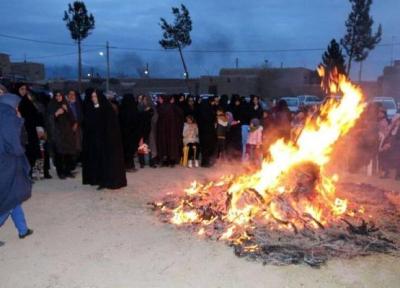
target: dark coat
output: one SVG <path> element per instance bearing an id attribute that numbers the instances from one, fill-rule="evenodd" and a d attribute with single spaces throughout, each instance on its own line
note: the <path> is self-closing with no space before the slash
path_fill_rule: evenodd
<path id="1" fill-rule="evenodd" d="M 24 121 L 16 115 L 16 108 L 20 100 L 18 96 L 10 94 L 0 96 L 0 183 L 0 214 L 6 213 L 31 197 L 32 184 L 29 175 L 30 167 L 27 159 L 25 155 L 25 151 L 21 143 L 21 133 Z"/>
<path id="2" fill-rule="evenodd" d="M 52 144 L 57 153 L 67 155 L 75 155 L 77 152 L 77 146 L 75 136 L 72 128 L 75 122 L 74 117 L 70 109 L 68 109 L 62 114 L 58 116 L 55 116 L 56 111 L 64 105 L 67 107 L 69 106 L 65 100 L 59 103 L 53 98 L 47 109 L 49 127 L 49 137 Z"/>
<path id="3" fill-rule="evenodd" d="M 133 158 L 135 153 L 137 152 L 141 134 L 141 128 L 139 115 L 138 106 L 132 94 L 128 94 L 124 96 L 120 106 L 119 112 L 119 116 L 122 138 L 123 147 L 125 158 Z"/>
<path id="4" fill-rule="evenodd" d="M 201 150 L 203 158 L 202 159 L 203 165 L 208 165 L 210 161 L 210 158 L 214 152 L 216 144 L 217 139 L 215 127 L 216 116 L 214 110 L 208 102 L 208 101 L 203 99 L 199 107 L 198 113 L 198 117 L 199 137 Z"/>
<path id="5" fill-rule="evenodd" d="M 183 117 L 184 117 L 183 112 L 177 105 L 168 103 L 163 103 L 158 108 L 157 139 L 157 145 L 158 155 L 160 160 L 167 159 L 173 161 L 179 161 L 180 159 L 182 145 Z"/>
<path id="6" fill-rule="evenodd" d="M 242 143 L 242 137 L 241 124 L 238 124 L 231 127 L 228 133 L 227 142 L 227 146 L 230 153 L 233 154 L 237 155 L 241 157 Z M 235 121 L 241 121 L 241 117 L 242 105 L 236 106 L 234 102 L 229 106 L 229 111 L 231 112 L 233 117 Z"/>
<path id="7" fill-rule="evenodd" d="M 274 131 L 275 131 L 274 135 L 276 140 L 283 138 L 287 141 L 290 140 L 291 126 L 292 116 L 290 111 L 287 106 L 286 102 L 282 99 L 275 108 L 273 112 Z"/>
<path id="8" fill-rule="evenodd" d="M 152 128 L 152 119 L 154 115 L 154 110 L 152 107 L 148 107 L 139 114 L 139 121 L 141 125 L 141 129 L 140 138 L 144 138 L 143 139 L 146 144 L 149 144 L 149 139 Z"/>
<path id="9" fill-rule="evenodd" d="M 82 103 L 79 97 L 74 103 L 69 102 L 69 107 L 74 117 L 75 123 L 77 124 L 76 126 L 76 130 L 73 132 L 76 145 L 77 154 L 78 152 L 79 154 L 82 150 L 82 132 L 83 114 Z"/>
<path id="10" fill-rule="evenodd" d="M 261 120 L 263 119 L 263 110 L 261 106 L 262 105 L 258 105 L 257 109 L 253 104 L 250 109 L 250 113 L 251 119 L 256 119 L 254 118 Z"/>
<path id="11" fill-rule="evenodd" d="M 119 123 L 117 115 L 111 105 L 103 95 L 99 93 L 99 107 L 95 108 L 89 96 L 85 101 L 85 106 L 82 161 L 82 176 L 83 184 L 98 185 L 110 189 L 118 189 L 126 186 L 127 182 L 124 165 L 123 152 Z"/>
<path id="12" fill-rule="evenodd" d="M 35 160 L 41 157 L 41 155 L 39 143 L 39 139 L 37 134 L 36 127 L 43 126 L 41 115 L 30 99 L 26 96 L 24 96 L 19 104 L 19 110 L 24 121 L 25 128 L 27 133 L 27 138 L 28 142 L 26 146 L 26 154 L 32 165 Z"/>

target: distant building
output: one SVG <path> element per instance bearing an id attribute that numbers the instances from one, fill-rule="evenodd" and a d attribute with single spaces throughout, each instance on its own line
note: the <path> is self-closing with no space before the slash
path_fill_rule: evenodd
<path id="1" fill-rule="evenodd" d="M 378 78 L 378 82 L 380 87 L 380 94 L 382 94 L 377 96 L 380 96 L 393 97 L 398 101 L 400 101 L 400 60 L 396 60 L 393 65 L 385 67 L 383 71 L 383 75 Z"/>
<path id="2" fill-rule="evenodd" d="M 225 94 L 227 95 L 238 94 L 242 96 L 258 95 L 264 98 L 275 98 L 287 96 L 294 96 L 307 94 L 314 95 L 319 95 L 322 93 L 320 87 L 320 80 L 316 72 L 312 70 L 304 68 L 239 68 L 232 68 L 228 69 L 221 69 L 219 76 L 204 76 L 199 79 L 200 93 L 209 93 L 219 95 Z"/>
<path id="3" fill-rule="evenodd" d="M 31 62 L 19 62 L 15 63 L 10 61 L 10 56 L 4 53 L 0 53 L 0 77 L 5 77 L 13 79 L 19 79 L 29 81 L 40 81 L 45 79 L 45 68 L 44 64 Z"/>
<path id="4" fill-rule="evenodd" d="M 11 71 L 11 65 L 10 58 L 8 54 L 0 53 L 0 77 L 4 77 L 10 75 Z"/>
<path id="5" fill-rule="evenodd" d="M 40 81 L 45 79 L 45 68 L 44 64 L 31 62 L 21 62 L 17 63 L 11 63 L 11 71 L 12 75 L 17 76 L 23 77 L 28 81 Z"/>

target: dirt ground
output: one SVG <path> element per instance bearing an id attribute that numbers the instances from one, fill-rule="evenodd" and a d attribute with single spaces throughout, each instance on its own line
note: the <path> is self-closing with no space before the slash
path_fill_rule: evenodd
<path id="1" fill-rule="evenodd" d="M 0 230 L 0 241 L 5 243 L 0 249 L 0 287 L 5 288 L 73 288 L 184 287 L 340 287 L 400 287 L 400 259 L 383 255 L 347 260 L 333 260 L 320 269 L 313 269 L 307 266 L 290 266 L 286 267 L 266 266 L 237 258 L 231 248 L 221 243 L 198 239 L 194 236 L 170 226 L 159 222 L 145 204 L 150 201 L 155 200 L 165 193 L 180 190 L 194 179 L 204 180 L 218 177 L 226 169 L 220 167 L 209 169 L 195 169 L 179 168 L 145 169 L 133 174 L 129 174 L 129 187 L 118 192 L 106 191 L 99 192 L 92 187 L 83 187 L 80 183 L 80 178 L 62 181 L 57 179 L 35 183 L 33 196 L 24 206 L 29 225 L 35 232 L 33 236 L 20 241 L 10 219 Z M 374 179 L 361 176 L 353 176 L 346 178 L 353 181 L 374 183 L 389 190 L 400 191 L 400 182 Z"/>

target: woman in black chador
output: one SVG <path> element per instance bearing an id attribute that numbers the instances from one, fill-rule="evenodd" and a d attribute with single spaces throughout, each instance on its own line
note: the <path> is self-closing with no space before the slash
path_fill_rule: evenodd
<path id="1" fill-rule="evenodd" d="M 27 142 L 25 146 L 26 152 L 25 152 L 31 167 L 34 167 L 37 159 L 39 159 L 41 155 L 37 130 L 37 127 L 43 126 L 41 122 L 41 116 L 29 95 L 28 86 L 23 83 L 17 83 L 15 89 L 15 94 L 21 97 L 21 101 L 18 107 L 21 115 L 24 120 L 25 129 L 27 133 Z"/>
<path id="2" fill-rule="evenodd" d="M 127 172 L 131 172 L 135 171 L 134 156 L 137 151 L 139 146 L 140 136 L 140 130 L 141 130 L 139 118 L 138 104 L 132 94 L 125 94 L 121 103 L 119 116 L 120 120 L 120 124 L 122 136 L 122 140 L 124 153 L 124 158 L 125 168 Z"/>
<path id="3" fill-rule="evenodd" d="M 54 97 L 49 103 L 47 111 L 48 114 L 49 138 L 54 155 L 54 163 L 56 167 L 57 173 L 60 179 L 64 179 L 67 177 L 74 177 L 71 171 L 74 169 L 73 158 L 77 150 L 73 129 L 75 122 L 73 115 L 63 94 L 58 91 L 54 93 Z"/>
<path id="4" fill-rule="evenodd" d="M 84 127 L 83 140 L 82 163 L 82 172 L 83 184 L 98 185 L 99 190 L 104 188 L 113 189 L 117 189 L 127 186 L 127 181 L 124 166 L 123 149 L 118 118 L 110 103 L 100 91 L 89 89 L 86 93 L 84 108 Z"/>
<path id="5" fill-rule="evenodd" d="M 182 146 L 183 117 L 183 112 L 174 102 L 174 98 L 167 96 L 159 97 L 159 105 L 157 110 L 158 114 L 157 135 L 157 147 L 159 159 L 163 165 L 172 167 L 179 162 L 181 156 Z"/>

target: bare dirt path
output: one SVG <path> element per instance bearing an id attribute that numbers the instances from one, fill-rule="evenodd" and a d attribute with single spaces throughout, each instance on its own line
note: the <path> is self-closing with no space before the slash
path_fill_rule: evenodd
<path id="1" fill-rule="evenodd" d="M 80 179 L 62 181 L 58 180 L 44 181 L 35 183 L 33 198 L 24 205 L 29 224 L 35 231 L 34 236 L 20 241 L 10 220 L 0 230 L 0 241 L 6 242 L 0 249 L 0 288 L 62 288 L 72 288 L 185 287 L 344 287 L 400 287 L 400 259 L 388 256 L 377 256 L 346 260 L 333 260 L 320 269 L 312 269 L 306 266 L 290 266 L 286 267 L 266 266 L 237 258 L 231 249 L 222 243 L 202 240 L 165 224 L 159 223 L 145 204 L 170 191 L 174 191 L 188 185 L 192 179 L 211 179 L 219 176 L 225 170 L 220 168 L 200 169 L 171 168 L 153 169 L 147 168 L 129 176 L 129 187 L 117 192 L 106 191 L 100 192 L 93 188 L 80 186 Z M 400 182 L 390 181 L 376 181 L 370 178 L 363 178 L 351 176 L 350 180 L 362 182 L 372 182 L 387 189 L 400 191 Z"/>

